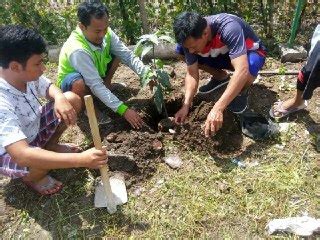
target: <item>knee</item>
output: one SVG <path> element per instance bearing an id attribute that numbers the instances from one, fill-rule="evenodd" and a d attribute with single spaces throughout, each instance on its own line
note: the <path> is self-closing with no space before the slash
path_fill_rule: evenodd
<path id="1" fill-rule="evenodd" d="M 82 101 L 81 97 L 73 92 L 69 91 L 67 92 L 64 93 L 64 94 L 67 99 L 76 111 L 78 113 L 80 113 L 82 109 Z"/>
<path id="2" fill-rule="evenodd" d="M 87 88 L 83 79 L 79 79 L 75 81 L 74 81 L 72 85 L 71 91 L 80 96 L 81 97 L 82 97 L 87 94 Z"/>
<path id="3" fill-rule="evenodd" d="M 116 67 L 117 66 L 120 64 L 120 58 L 116 57 L 113 59 L 113 63 Z"/>

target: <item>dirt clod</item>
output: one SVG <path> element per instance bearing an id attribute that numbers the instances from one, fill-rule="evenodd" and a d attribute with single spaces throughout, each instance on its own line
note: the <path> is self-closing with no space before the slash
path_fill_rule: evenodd
<path id="1" fill-rule="evenodd" d="M 169 132 L 169 129 L 173 129 L 175 126 L 174 119 L 173 117 L 169 117 L 167 118 L 161 119 L 159 123 L 158 124 L 158 130 L 164 132 Z"/>

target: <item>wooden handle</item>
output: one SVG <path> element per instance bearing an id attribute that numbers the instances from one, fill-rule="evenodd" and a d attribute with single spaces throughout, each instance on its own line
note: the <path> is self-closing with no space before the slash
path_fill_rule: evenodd
<path id="1" fill-rule="evenodd" d="M 101 150 L 102 148 L 102 144 L 98 126 L 97 119 L 95 113 L 93 102 L 93 99 L 91 95 L 85 95 L 84 98 L 86 108 L 92 135 L 95 148 Z M 105 189 L 107 201 L 107 207 L 109 212 L 112 213 L 116 211 L 116 205 L 113 198 L 113 193 L 112 193 L 109 179 L 109 175 L 107 166 L 104 166 L 100 168 L 100 170 L 101 178 Z"/>
<path id="2" fill-rule="evenodd" d="M 83 97 L 85 98 L 84 99 L 88 117 L 92 135 L 95 148 L 101 150 L 102 148 L 102 144 L 98 126 L 97 120 L 94 107 L 92 95 L 87 95 Z"/>

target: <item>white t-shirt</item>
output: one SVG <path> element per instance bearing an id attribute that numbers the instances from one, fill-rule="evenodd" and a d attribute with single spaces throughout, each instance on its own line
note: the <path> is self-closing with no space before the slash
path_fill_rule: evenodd
<path id="1" fill-rule="evenodd" d="M 51 84 L 50 80 L 42 76 L 36 81 L 28 82 L 26 92 L 22 92 L 15 88 L 2 78 L 0 78 L 0 156 L 6 152 L 5 147 L 22 139 L 26 139 L 28 143 L 32 142 L 38 134 L 40 126 L 41 109 L 41 105 L 38 98 L 46 97 L 47 90 Z"/>

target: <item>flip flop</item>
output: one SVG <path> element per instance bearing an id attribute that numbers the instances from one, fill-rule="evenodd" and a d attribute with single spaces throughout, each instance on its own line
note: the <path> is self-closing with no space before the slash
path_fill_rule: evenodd
<path id="1" fill-rule="evenodd" d="M 274 119 L 280 119 L 290 114 L 306 108 L 307 106 L 307 101 L 305 101 L 299 106 L 294 108 L 286 109 L 283 108 L 283 101 L 278 101 L 274 103 L 274 104 L 271 108 L 269 112 L 270 117 Z M 275 116 L 275 112 L 279 113 L 277 115 L 279 116 Z"/>
<path id="2" fill-rule="evenodd" d="M 51 195 L 61 191 L 62 187 L 63 187 L 61 183 L 61 185 L 58 185 L 59 181 L 50 176 L 46 176 L 48 180 L 48 182 L 43 184 L 35 183 L 32 181 L 24 180 L 24 179 L 22 180 L 26 185 L 39 194 L 43 196 Z"/>

